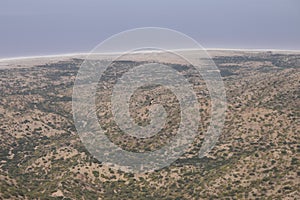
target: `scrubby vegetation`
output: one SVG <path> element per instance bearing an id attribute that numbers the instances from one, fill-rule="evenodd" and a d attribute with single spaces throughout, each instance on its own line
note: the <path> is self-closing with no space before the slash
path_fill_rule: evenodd
<path id="1" fill-rule="evenodd" d="M 76 132 L 71 112 L 72 90 L 76 74 L 82 61 L 78 59 L 27 68 L 0 69 L 0 199 L 153 199 L 259 199 L 263 198 L 270 199 L 299 199 L 299 138 L 300 133 L 298 121 L 300 114 L 299 88 L 300 66 L 300 55 L 293 55 L 269 53 L 245 53 L 241 55 L 213 57 L 223 76 L 226 87 L 228 108 L 224 130 L 217 144 L 207 157 L 199 159 L 197 153 L 208 124 L 210 104 L 207 90 L 202 80 L 195 89 L 200 98 L 202 120 L 198 137 L 189 151 L 170 166 L 151 173 L 141 174 L 126 173 L 109 167 L 92 157 L 82 144 Z M 179 114 L 175 112 L 179 104 L 169 91 L 158 86 L 143 88 L 133 95 L 132 102 L 139 102 L 138 107 L 132 107 L 132 117 L 141 125 L 149 124 L 147 106 L 152 98 L 162 103 L 166 100 L 165 106 L 170 118 L 165 129 L 158 137 L 147 140 L 134 140 L 121 134 L 113 132 L 115 125 L 110 118 L 112 113 L 100 114 L 99 118 L 104 117 L 103 126 L 107 128 L 110 139 L 116 144 L 133 151 L 140 151 L 141 146 L 148 151 L 158 148 L 170 139 L 178 127 Z M 171 64 L 174 68 L 182 73 L 193 83 L 194 78 L 188 75 L 193 70 L 189 65 Z M 127 69 L 140 63 L 132 61 L 121 61 L 114 64 L 122 68 L 112 68 L 116 74 L 123 73 L 121 69 Z M 106 106 L 100 98 L 98 102 L 99 112 L 107 112 Z M 99 88 L 103 87 L 100 79 Z M 166 95 L 159 95 L 155 97 L 157 93 Z M 110 80 L 109 75 L 106 80 Z"/>

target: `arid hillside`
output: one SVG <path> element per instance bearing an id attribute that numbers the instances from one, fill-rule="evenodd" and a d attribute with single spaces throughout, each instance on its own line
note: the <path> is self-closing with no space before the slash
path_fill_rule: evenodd
<path id="1" fill-rule="evenodd" d="M 208 91 L 201 77 L 191 76 L 192 70 L 188 65 L 174 61 L 162 60 L 163 64 L 168 64 L 185 75 L 189 81 L 195 85 L 194 89 L 199 97 L 201 121 L 198 131 L 199 135 L 186 153 L 169 166 L 159 170 L 142 174 L 129 173 L 106 166 L 91 155 L 82 143 L 75 128 L 72 111 L 72 95 L 74 82 L 84 56 L 71 56 L 62 58 L 38 60 L 0 61 L 0 199 L 296 199 L 300 199 L 300 163 L 299 159 L 300 147 L 300 54 L 281 52 L 235 52 L 211 51 L 211 56 L 218 67 L 225 85 L 227 100 L 226 118 L 222 133 L 215 147 L 206 157 L 200 159 L 197 154 L 203 140 L 203 136 L 208 126 L 210 104 Z M 164 130 L 157 136 L 147 139 L 136 140 L 121 133 L 112 118 L 107 99 L 111 86 L 122 71 L 144 62 L 140 56 L 129 60 L 119 60 L 106 74 L 108 78 L 99 81 L 99 96 L 97 100 L 99 124 L 106 128 L 109 139 L 124 149 L 131 151 L 151 151 L 160 147 L 173 137 L 178 126 L 178 102 L 171 92 L 159 86 L 141 88 L 132 97 L 131 114 L 136 123 L 142 126 L 149 123 L 149 108 L 153 102 L 164 106 L 169 117 Z"/>

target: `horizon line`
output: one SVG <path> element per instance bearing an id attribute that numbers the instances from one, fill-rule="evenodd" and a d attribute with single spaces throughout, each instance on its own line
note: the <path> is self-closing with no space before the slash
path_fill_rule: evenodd
<path id="1" fill-rule="evenodd" d="M 76 52 L 74 53 L 64 53 L 58 54 L 40 55 L 24 56 L 8 57 L 0 58 L 0 62 L 3 61 L 20 60 L 25 59 L 29 59 L 48 58 L 64 57 L 81 56 L 87 56 L 91 54 L 96 54 L 109 55 L 120 54 L 125 52 L 112 52 L 102 53 L 82 52 Z M 300 50 L 284 49 L 248 49 L 236 48 L 238 49 L 230 48 L 203 48 L 203 50 L 208 51 L 236 51 L 255 52 L 262 52 L 266 51 L 277 52 L 299 52 L 300 54 Z M 160 52 L 160 50 L 146 50 L 144 51 L 137 51 L 132 53 L 143 53 Z M 200 50 L 198 49 L 175 49 L 171 50 L 165 50 L 168 51 L 187 51 Z"/>

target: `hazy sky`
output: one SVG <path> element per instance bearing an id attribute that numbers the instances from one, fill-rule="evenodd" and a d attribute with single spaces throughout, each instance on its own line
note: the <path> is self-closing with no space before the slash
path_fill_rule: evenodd
<path id="1" fill-rule="evenodd" d="M 100 42 L 112 35 L 128 29 L 149 26 L 156 26 L 174 29 L 184 33 L 194 38 L 203 46 L 207 48 L 251 48 L 300 49 L 300 0 L 294 0 L 184 0 L 110 0 L 0 0 L 0 57 L 39 55 L 81 52 L 88 52 Z"/>

